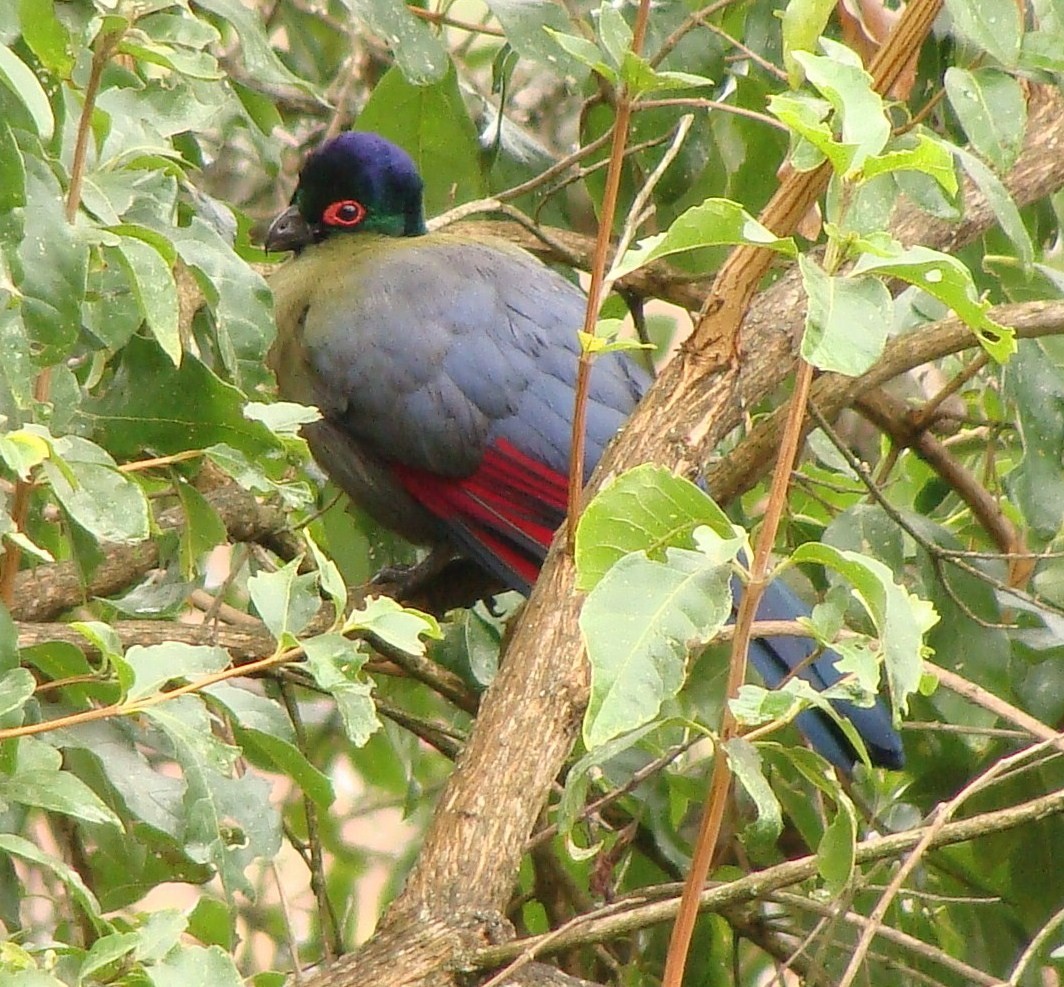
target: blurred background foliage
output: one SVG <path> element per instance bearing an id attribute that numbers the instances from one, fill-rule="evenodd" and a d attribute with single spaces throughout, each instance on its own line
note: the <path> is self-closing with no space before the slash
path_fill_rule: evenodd
<path id="1" fill-rule="evenodd" d="M 581 42 L 609 51 L 603 16 L 633 20 L 635 5 L 519 0 L 406 5 L 392 0 L 15 0 L 0 6 L 0 457 L 3 483 L 0 658 L 0 980 L 10 985 L 282 982 L 281 973 L 367 936 L 380 906 L 396 893 L 481 690 L 491 680 L 513 596 L 435 621 L 376 602 L 337 624 L 317 611 L 323 597 L 340 605 L 384 563 L 411 561 L 414 551 L 344 506 L 305 457 L 299 409 L 276 404 L 264 357 L 272 336 L 270 297 L 251 230 L 285 206 L 305 150 L 347 126 L 377 130 L 410 150 L 426 178 L 429 215 L 492 196 L 586 244 L 596 225 L 617 93 L 610 79 L 575 55 Z M 1064 493 L 1064 348 L 1049 335 L 1024 342 L 1006 364 L 962 353 L 897 386 L 906 407 L 938 409 L 939 442 L 1001 509 L 1015 540 L 1004 547 L 942 474 L 880 430 L 854 425 L 844 433 L 906 529 L 876 501 L 823 433 L 813 436 L 789 503 L 784 547 L 818 540 L 879 559 L 941 615 L 928 640 L 940 664 L 1057 730 L 1064 721 L 1064 564 L 1059 555 Z M 654 5 L 644 52 L 654 70 L 706 76 L 713 85 L 646 91 L 633 116 L 617 229 L 687 113 L 695 122 L 653 192 L 649 235 L 709 196 L 733 197 L 755 216 L 774 191 L 789 147 L 809 153 L 765 108 L 770 95 L 787 91 L 802 31 L 873 50 L 897 12 L 872 1 L 831 10 L 799 0 L 724 0 L 707 6 L 671 0 Z M 981 294 L 993 303 L 1058 299 L 1064 287 L 1059 192 L 1017 209 L 1001 184 L 1023 146 L 1028 85 L 1055 85 L 1064 64 L 1064 9 L 1048 0 L 1025 10 L 1008 0 L 951 1 L 889 104 L 894 127 L 919 123 L 958 151 L 955 167 L 992 199 L 999 222 L 960 252 Z M 577 761 L 568 778 L 563 831 L 528 856 L 510 916 L 520 932 L 544 932 L 605 898 L 682 878 L 709 762 L 693 723 L 715 724 L 723 687 L 720 654 L 706 653 L 651 729 Z M 872 951 L 869 984 L 1052 983 L 1061 945 L 1060 822 L 1053 818 L 925 856 L 885 921 L 908 939 Z M 905 772 L 859 774 L 851 793 L 868 827 L 905 829 L 1030 738 L 984 705 L 942 688 L 912 700 Z M 853 946 L 854 926 L 820 917 L 820 879 L 800 898 L 757 914 L 702 917 L 687 983 L 758 982 L 781 956 L 777 929 L 816 931 L 814 965 L 829 983 Z M 766 770 L 791 821 L 777 842 L 736 844 L 717 876 L 823 844 L 823 796 L 795 757 L 767 747 Z M 667 931 L 657 927 L 562 959 L 569 970 L 620 983 L 652 983 L 660 972 Z M 966 814 L 1019 804 L 1062 788 L 1061 760 L 1044 749 L 969 800 Z M 865 202 L 867 229 L 883 227 L 900 192 L 951 221 L 964 205 L 921 172 L 891 174 Z M 720 246 L 680 255 L 658 294 L 674 303 L 726 255 Z M 913 332 L 945 309 L 912 288 L 894 299 L 889 334 Z M 645 323 L 661 360 L 690 323 L 681 307 L 651 305 Z M 890 872 L 881 867 L 844 886 L 848 906 L 867 913 Z M 661 766 L 590 817 L 579 809 L 660 757 Z M 731 505 L 735 519 L 752 523 L 763 508 L 763 486 Z M 943 565 L 932 547 L 972 552 L 967 572 Z M 254 682 L 228 683 L 230 663 L 257 662 Z M 806 566 L 806 592 L 829 588 L 824 569 Z M 287 666 L 279 656 L 301 639 L 308 660 Z M 164 685 L 185 680 L 198 688 L 162 702 Z M 1005 547 L 1039 556 L 1009 569 Z M 748 412 L 756 419 L 786 398 L 783 392 Z M 824 239 L 816 217 L 808 217 L 809 243 Z M 627 314 L 615 296 L 605 314 Z"/>

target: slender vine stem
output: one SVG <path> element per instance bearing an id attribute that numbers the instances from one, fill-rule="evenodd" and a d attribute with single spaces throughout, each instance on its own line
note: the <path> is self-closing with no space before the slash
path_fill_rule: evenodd
<path id="1" fill-rule="evenodd" d="M 626 144 L 632 111 L 632 99 L 626 88 L 622 88 L 617 101 L 610 157 L 593 259 L 583 331 L 588 336 L 593 335 L 603 296 L 611 234 L 618 196 Z M 573 547 L 584 481 L 584 456 L 586 416 L 592 354 L 582 347 L 577 374 L 569 472 L 566 538 L 571 553 Z M 638 55 L 642 50 L 649 18 L 650 0 L 640 0 L 630 49 Z"/>
<path id="2" fill-rule="evenodd" d="M 66 219 L 71 225 L 75 222 L 80 205 L 92 119 L 103 71 L 125 33 L 125 28 L 97 36 L 81 113 L 79 119 L 65 212 Z M 0 562 L 0 600 L 10 611 L 14 602 L 15 583 L 20 568 L 21 550 L 18 544 L 9 539 L 5 542 L 3 558 Z M 13 493 L 10 513 L 15 530 L 22 531 L 28 516 L 31 492 L 34 486 L 33 479 L 17 479 Z M 49 400 L 51 392 L 51 367 L 43 367 L 34 382 L 33 397 L 36 402 L 44 404 Z"/>

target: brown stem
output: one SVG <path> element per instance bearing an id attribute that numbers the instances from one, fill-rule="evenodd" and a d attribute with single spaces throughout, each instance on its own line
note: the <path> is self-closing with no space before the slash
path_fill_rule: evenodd
<path id="1" fill-rule="evenodd" d="M 593 335 L 601 304 L 612 229 L 619 191 L 632 108 L 631 98 L 626 87 L 618 95 L 610 156 L 592 265 L 583 330 L 586 336 Z M 584 482 L 584 458 L 586 415 L 592 354 L 582 346 L 576 381 L 568 482 L 567 513 L 567 543 L 571 552 L 574 544 Z M 651 0 L 640 0 L 630 49 L 638 55 L 643 47 Z"/>
<path id="2" fill-rule="evenodd" d="M 100 36 L 93 56 L 77 133 L 65 212 L 68 223 L 74 224 L 79 209 L 92 116 L 104 67 L 124 33 L 123 29 Z M 10 611 L 14 602 L 15 584 L 21 561 L 21 548 L 11 540 L 6 543 L 0 570 L 0 600 Z M 12 500 L 11 516 L 15 530 L 23 529 L 28 515 L 29 501 L 33 481 L 18 479 Z M 51 369 L 44 366 L 34 382 L 34 400 L 41 403 L 47 402 L 50 396 Z"/>
<path id="3" fill-rule="evenodd" d="M 739 606 L 735 624 L 726 697 L 735 697 L 746 677 L 746 663 L 752 628 L 766 581 L 772 549 L 785 507 L 790 476 L 798 456 L 806 405 L 812 381 L 813 367 L 804 361 L 800 367 L 791 401 L 783 444 L 777 461 L 763 523 L 758 537 L 748 583 Z M 722 746 L 717 747 L 713 775 L 695 848 L 690 872 L 685 883 L 679 911 L 669 946 L 663 978 L 663 987 L 681 987 L 687 957 L 697 917 L 699 897 L 708 875 L 713 853 L 718 841 L 731 784 L 731 772 Z M 721 729 L 721 746 L 738 734 L 738 726 L 726 702 Z"/>
<path id="4" fill-rule="evenodd" d="M 86 165 L 88 143 L 91 135 L 91 123 L 103 71 L 125 33 L 125 29 L 121 28 L 112 32 L 101 34 L 94 49 L 76 136 L 66 207 L 66 218 L 69 223 L 74 224 L 80 205 L 82 187 Z"/>

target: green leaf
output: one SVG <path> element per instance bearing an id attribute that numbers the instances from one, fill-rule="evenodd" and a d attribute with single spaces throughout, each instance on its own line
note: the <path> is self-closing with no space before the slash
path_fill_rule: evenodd
<path id="1" fill-rule="evenodd" d="M 376 132 L 400 145 L 411 155 L 425 181 L 425 209 L 430 216 L 484 195 L 486 190 L 476 129 L 471 121 L 459 90 L 456 73 L 451 69 L 440 82 L 425 86 L 412 86 L 397 69 L 391 69 L 380 80 L 358 118 L 357 130 Z"/>
<path id="2" fill-rule="evenodd" d="M 134 237 L 122 236 L 118 248 L 140 309 L 146 323 L 163 350 L 175 365 L 181 363 L 182 347 L 179 332 L 179 307 L 177 289 L 171 265 L 152 245 Z"/>
<path id="3" fill-rule="evenodd" d="M 721 538 L 728 539 L 734 536 L 730 520 L 706 493 L 692 483 L 659 466 L 645 464 L 622 474 L 603 488 L 582 513 L 577 529 L 575 550 L 578 589 L 592 590 L 612 566 L 629 553 L 641 551 L 660 559 L 666 546 L 692 548 L 694 531 L 703 525 L 710 526 Z"/>
<path id="4" fill-rule="evenodd" d="M 8 512 L 0 510 L 0 536 L 5 541 L 18 546 L 25 553 L 43 562 L 54 562 L 55 558 L 51 553 L 33 541 L 21 531 L 17 529 L 13 520 Z"/>
<path id="5" fill-rule="evenodd" d="M 1013 76 L 993 68 L 982 68 L 971 71 L 951 66 L 946 71 L 944 81 L 948 99 L 975 151 L 984 157 L 1000 173 L 1006 172 L 1015 161 L 1022 147 L 1027 120 L 1026 103 L 1020 81 Z"/>
<path id="6" fill-rule="evenodd" d="M 0 673 L 6 674 L 11 671 L 18 670 L 20 665 L 19 632 L 6 605 L 0 602 Z"/>
<path id="7" fill-rule="evenodd" d="M 136 958 L 142 962 L 152 962 L 162 959 L 180 940 L 188 925 L 186 917 L 175 909 L 162 909 L 144 915 L 137 930 L 138 941 L 135 953 Z"/>
<path id="8" fill-rule="evenodd" d="M 608 63 L 606 55 L 597 45 L 583 37 L 548 28 L 546 32 L 559 48 L 574 60 L 588 68 L 611 84 L 616 84 L 619 78 L 619 72 Z"/>
<path id="9" fill-rule="evenodd" d="M 204 451 L 205 455 L 224 472 L 230 476 L 240 485 L 249 490 L 278 496 L 282 504 L 289 508 L 306 508 L 315 498 L 307 483 L 299 482 L 276 483 L 263 469 L 263 464 L 268 461 L 261 458 L 255 462 L 243 453 L 224 444 L 207 447 Z"/>
<path id="10" fill-rule="evenodd" d="M 243 987 L 243 980 L 228 952 L 215 945 L 207 947 L 192 945 L 182 945 L 168 953 L 160 962 L 145 968 L 145 974 L 152 987 L 190 987 L 194 985 L 209 985 L 213 987 Z"/>
<path id="11" fill-rule="evenodd" d="M 50 974 L 34 969 L 28 969 L 10 973 L 5 970 L 5 987 L 66 987 L 63 981 L 59 980 Z"/>
<path id="12" fill-rule="evenodd" d="M 959 186 L 950 147 L 937 137 L 922 132 L 917 134 L 913 145 L 869 156 L 865 161 L 862 168 L 863 179 L 869 180 L 879 175 L 901 171 L 916 171 L 931 176 L 951 197 L 957 194 Z"/>
<path id="13" fill-rule="evenodd" d="M 799 139 L 795 144 L 791 157 L 791 163 L 798 171 L 807 171 L 819 166 L 825 158 L 830 161 L 833 169 L 838 175 L 848 175 L 858 150 L 855 146 L 841 143 L 836 140 L 831 126 L 825 120 L 832 107 L 826 100 L 815 99 L 800 93 L 772 95 L 768 101 L 768 110 L 790 129 Z"/>
<path id="14" fill-rule="evenodd" d="M 201 218 L 195 217 L 187 227 L 174 228 L 171 237 L 172 242 L 182 260 L 192 269 L 212 311 L 219 340 L 218 345 L 228 370 L 235 374 L 238 368 L 230 363 L 230 353 L 254 366 L 262 374 L 262 359 L 273 333 L 272 298 L 263 278 L 235 253 L 231 245 Z"/>
<path id="15" fill-rule="evenodd" d="M 394 55 L 396 63 L 409 83 L 418 86 L 430 85 L 439 82 L 448 72 L 450 64 L 446 50 L 425 21 L 413 15 L 401 0 L 341 0 L 349 11 L 363 19 L 374 33 L 384 40 Z"/>
<path id="16" fill-rule="evenodd" d="M 305 528 L 303 532 L 303 537 L 311 552 L 317 574 L 317 578 L 321 588 L 330 598 L 338 615 L 342 615 L 347 605 L 347 587 L 337 565 L 325 555 L 315 540 L 309 529 Z"/>
<path id="17" fill-rule="evenodd" d="M 357 748 L 363 746 L 380 725 L 371 696 L 373 685 L 360 673 L 367 657 L 357 644 L 338 634 L 323 634 L 300 642 L 306 654 L 306 664 L 317 685 L 331 694 L 337 703 L 348 737 Z"/>
<path id="18" fill-rule="evenodd" d="M 68 79 L 75 63 L 69 34 L 57 15 L 53 0 L 19 0 L 19 17 L 23 40 L 49 72 L 63 79 Z"/>
<path id="19" fill-rule="evenodd" d="M 54 130 L 54 119 L 48 98 L 32 70 L 6 45 L 0 44 L 0 82 L 8 88 L 28 111 L 34 123 L 36 134 L 44 141 L 50 140 Z"/>
<path id="20" fill-rule="evenodd" d="M 61 770 L 61 755 L 55 749 L 33 737 L 21 737 L 19 741 L 15 772 L 10 775 L 0 774 L 0 803 L 9 802 L 41 808 L 91 823 L 122 828 L 122 822 L 85 783 L 69 771 Z"/>
<path id="21" fill-rule="evenodd" d="M 215 898 L 203 895 L 188 915 L 188 933 L 206 945 L 216 945 L 230 951 L 235 948 L 238 940 L 229 911 L 226 903 Z"/>
<path id="22" fill-rule="evenodd" d="M 727 741 L 723 746 L 734 776 L 754 804 L 756 814 L 754 820 L 746 825 L 742 834 L 743 843 L 756 855 L 766 855 L 775 844 L 783 829 L 783 822 L 781 806 L 765 775 L 760 755 L 752 744 L 741 738 L 736 737 Z"/>
<path id="23" fill-rule="evenodd" d="M 193 645 L 181 642 L 167 642 L 163 644 L 149 646 L 133 645 L 125 652 L 124 660 L 133 675 L 125 697 L 125 705 L 133 707 L 138 701 L 158 693 L 167 682 L 179 679 L 194 680 L 216 673 L 228 667 L 230 663 L 228 652 L 223 648 L 204 645 Z"/>
<path id="24" fill-rule="evenodd" d="M 24 668 L 14 667 L 5 671 L 0 679 L 0 716 L 5 718 L 14 711 L 21 710 L 33 695 L 36 687 L 36 682 L 31 672 Z M 5 720 L 5 726 L 15 725 L 9 720 Z"/>
<path id="25" fill-rule="evenodd" d="M 321 419 L 321 413 L 317 408 L 284 401 L 267 404 L 258 402 L 249 402 L 244 408 L 244 414 L 249 420 L 261 422 L 273 434 L 297 435 L 302 425 L 312 423 Z"/>
<path id="26" fill-rule="evenodd" d="M 714 84 L 708 77 L 677 71 L 661 71 L 652 67 L 650 62 L 628 50 L 625 54 L 622 65 L 621 78 L 630 96 L 635 97 L 654 92 L 710 86 Z"/>
<path id="27" fill-rule="evenodd" d="M 124 722 L 112 720 L 80 724 L 75 727 L 60 728 L 50 733 L 50 741 L 60 748 L 87 751 L 94 758 L 107 781 L 120 796 L 127 812 L 127 820 L 139 821 L 177 840 L 181 837 L 184 827 L 184 813 L 182 802 L 185 786 L 178 778 L 170 777 L 155 770 L 139 747 L 140 736 Z"/>
<path id="28" fill-rule="evenodd" d="M 411 608 L 405 608 L 389 597 L 368 597 L 363 607 L 352 610 L 344 624 L 342 633 L 346 634 L 357 632 L 369 633 L 390 645 L 408 653 L 420 655 L 425 654 L 425 645 L 421 638 L 443 639 L 438 622 L 430 615 Z"/>
<path id="29" fill-rule="evenodd" d="M 180 553 L 181 569 L 186 578 L 193 579 L 197 573 L 199 561 L 215 547 L 226 542 L 228 536 L 227 529 L 218 514 L 202 494 L 189 483 L 178 480 L 174 487 L 184 514 L 185 523 L 180 530 Z"/>
<path id="30" fill-rule="evenodd" d="M 101 397 L 84 402 L 80 411 L 87 424 L 112 453 L 127 460 L 148 450 L 164 455 L 191 449 L 205 449 L 217 443 L 226 443 L 254 458 L 264 458 L 279 446 L 276 438 L 260 423 L 247 420 L 243 412 L 246 398 L 238 388 L 224 382 L 196 358 L 188 354 L 177 368 L 156 343 L 135 336 L 122 351 L 121 362 L 111 383 Z"/>
<path id="31" fill-rule="evenodd" d="M 250 597 L 258 613 L 276 640 L 280 648 L 287 648 L 296 645 L 296 636 L 309 622 L 320 607 L 321 602 L 317 589 L 317 579 L 313 573 L 300 574 L 299 569 L 302 559 L 295 559 L 275 572 L 259 572 L 248 579 L 247 586 Z"/>
<path id="32" fill-rule="evenodd" d="M 41 426 L 29 425 L 21 429 L 0 434 L 0 457 L 10 470 L 23 480 L 28 480 L 32 469 L 46 460 L 51 453 L 50 436 Z"/>
<path id="33" fill-rule="evenodd" d="M 147 500 L 140 486 L 119 472 L 115 463 L 108 453 L 93 443 L 75 436 L 67 436 L 53 440 L 53 455 L 44 464 L 44 470 L 56 498 L 71 517 L 98 540 L 119 543 L 133 543 L 145 540 L 149 533 Z"/>
<path id="34" fill-rule="evenodd" d="M 22 237 L 22 218 L 5 215 L 26 204 L 26 182 L 25 165 L 20 148 L 7 121 L 0 120 L 0 171 L 4 176 L 4 182 L 0 184 L 0 222 L 0 245 L 6 244 L 10 247 L 15 247 Z"/>
<path id="35" fill-rule="evenodd" d="M 1034 72 L 1041 71 L 1057 73 L 1064 69 L 1064 52 L 1061 45 L 1061 34 L 1058 28 L 1047 30 L 1025 30 L 1022 36 L 1021 53 L 1016 67 L 1026 72 Z"/>
<path id="36" fill-rule="evenodd" d="M 1019 56 L 1022 33 L 1022 24 L 1018 8 L 1007 0 L 946 0 L 946 7 L 953 21 L 953 29 L 994 57 L 1007 68 L 1015 67 Z"/>
<path id="37" fill-rule="evenodd" d="M 649 734 L 659 728 L 659 724 L 650 724 L 607 742 L 585 753 L 565 774 L 565 787 L 557 808 L 557 825 L 561 833 L 568 833 L 586 804 L 588 791 L 593 771 L 632 748 Z"/>
<path id="38" fill-rule="evenodd" d="M 619 10 L 607 0 L 600 5 L 597 12 L 598 18 L 597 32 L 600 46 L 607 55 L 614 68 L 620 69 L 630 49 L 633 37 L 632 31 Z"/>
<path id="39" fill-rule="evenodd" d="M 795 51 L 794 57 L 804 69 L 807 78 L 833 106 L 841 121 L 841 143 L 854 149 L 849 171 L 860 168 L 868 157 L 882 152 L 890 136 L 891 128 L 880 96 L 873 90 L 871 77 L 862 67 L 859 59 L 851 50 L 836 42 L 823 38 L 820 43 L 826 54 L 820 57 L 803 51 Z"/>
<path id="40" fill-rule="evenodd" d="M 796 247 L 792 238 L 777 238 L 736 203 L 729 200 L 711 198 L 687 210 L 676 219 L 665 233 L 654 235 L 639 242 L 638 246 L 627 251 L 610 273 L 612 277 L 619 278 L 659 258 L 684 251 L 710 246 L 744 244 L 767 247 L 788 257 L 796 257 Z"/>
<path id="41" fill-rule="evenodd" d="M 729 700 L 729 707 L 738 722 L 745 726 L 754 727 L 793 716 L 799 707 L 798 697 L 782 688 L 770 690 L 747 682 L 741 686 L 736 696 Z"/>
<path id="42" fill-rule="evenodd" d="M 138 933 L 129 932 L 125 933 L 114 933 L 101 937 L 93 942 L 78 971 L 79 982 L 89 977 L 134 952 L 139 940 Z"/>
<path id="43" fill-rule="evenodd" d="M 75 870 L 57 858 L 52 856 L 28 840 L 13 834 L 0 833 L 0 850 L 12 856 L 20 858 L 50 871 L 70 892 L 72 898 L 96 927 L 103 927 L 100 904 Z"/>
<path id="44" fill-rule="evenodd" d="M 292 780 L 306 796 L 323 809 L 327 809 L 334 803 L 336 796 L 330 778 L 317 769 L 295 745 L 264 732 L 237 728 L 236 737 L 248 755 L 259 759 L 270 770 L 284 775 Z"/>
<path id="45" fill-rule="evenodd" d="M 970 178 L 986 199 L 1001 228 L 1016 249 L 1018 258 L 1026 269 L 1034 264 L 1034 248 L 1028 231 L 1016 203 L 1000 178 L 976 156 L 959 147 L 954 147 L 953 152 Z"/>
<path id="46" fill-rule="evenodd" d="M 488 6 L 505 31 L 507 40 L 522 57 L 529 59 L 557 75 L 570 76 L 581 84 L 588 74 L 583 63 L 572 56 L 554 40 L 554 34 L 571 30 L 571 23 L 563 8 L 552 0 L 487 0 Z"/>
<path id="47" fill-rule="evenodd" d="M 893 319 L 893 306 L 889 289 L 876 277 L 830 276 L 811 258 L 799 256 L 799 264 L 808 300 L 805 331 L 801 346 L 802 357 L 819 369 L 857 376 L 869 369 L 881 357 Z"/>
<path id="48" fill-rule="evenodd" d="M 857 830 L 857 825 L 853 807 L 848 798 L 836 798 L 837 811 L 825 830 L 816 850 L 818 871 L 825 882 L 825 891 L 834 898 L 841 895 L 852 879 L 855 865 Z"/>
<path id="49" fill-rule="evenodd" d="M 183 834 L 187 853 L 196 861 L 210 864 L 216 869 L 230 904 L 236 890 L 250 896 L 252 889 L 243 871 L 254 859 L 270 859 L 278 852 L 280 845 L 280 822 L 269 800 L 269 788 L 264 780 L 249 774 L 235 778 L 230 776 L 239 750 L 219 742 L 212 732 L 210 721 L 201 699 L 183 695 L 162 705 L 147 708 L 143 714 L 165 733 L 173 747 L 173 755 L 182 767 L 186 786 L 184 801 L 186 828 Z"/>
<path id="50" fill-rule="evenodd" d="M 248 76 L 264 84 L 292 86 L 316 96 L 310 83 L 289 71 L 274 51 L 266 34 L 264 22 L 258 12 L 244 5 L 238 0 L 197 0 L 197 5 L 229 22 L 239 42 Z"/>
<path id="51" fill-rule="evenodd" d="M 588 750 L 653 720 L 665 700 L 675 696 L 683 683 L 687 658 L 696 648 L 712 639 L 731 615 L 730 566 L 715 563 L 700 552 L 669 548 L 662 563 L 639 553 L 628 554 L 613 566 L 589 594 L 582 609 L 579 622 L 586 643 L 591 672 L 591 694 L 582 730 Z"/>
<path id="52" fill-rule="evenodd" d="M 137 29 L 132 29 L 124 34 L 117 48 L 117 52 L 125 55 L 139 62 L 158 65 L 192 79 L 208 81 L 213 81 L 225 78 L 225 73 L 221 70 L 215 57 L 207 52 L 190 50 L 186 48 L 157 43 Z"/>
<path id="53" fill-rule="evenodd" d="M 24 212 L 24 237 L 18 248 L 15 282 L 22 296 L 22 317 L 30 339 L 40 349 L 35 358 L 42 364 L 57 362 L 66 356 L 77 339 L 87 281 L 88 248 L 77 228 L 66 222 L 62 190 L 45 161 L 34 157 L 26 156 L 26 208 Z"/>
<path id="54" fill-rule="evenodd" d="M 196 50 L 201 50 L 222 41 L 220 33 L 204 19 L 186 14 L 156 13 L 137 18 L 136 28 L 158 42 L 172 44 Z M 166 8 L 169 4 L 161 4 L 160 8 Z"/>
<path id="55" fill-rule="evenodd" d="M 618 334 L 626 330 L 626 322 L 621 319 L 601 319 L 596 322 L 594 333 L 590 334 L 578 330 L 578 337 L 582 352 L 595 355 L 613 352 L 640 350 L 654 350 L 653 343 L 642 343 L 636 339 L 626 338 L 618 338 Z"/>
<path id="56" fill-rule="evenodd" d="M 852 586 L 854 594 L 868 613 L 877 629 L 880 647 L 884 656 L 891 699 L 895 709 L 903 713 L 907 708 L 908 696 L 917 689 L 922 672 L 922 664 L 925 651 L 924 636 L 939 618 L 930 604 L 907 592 L 904 587 L 895 583 L 892 570 L 881 562 L 855 552 L 842 551 L 823 543 L 810 542 L 799 547 L 791 556 L 792 563 L 811 562 L 826 566 L 844 577 Z"/>
<path id="57" fill-rule="evenodd" d="M 283 126 L 283 119 L 275 103 L 267 96 L 230 79 L 229 84 L 239 100 L 246 114 L 263 135 L 271 135 L 277 127 Z"/>
<path id="58" fill-rule="evenodd" d="M 797 88 L 803 77 L 801 64 L 794 58 L 795 51 L 816 52 L 817 43 L 827 24 L 828 19 L 835 6 L 834 0 L 789 0 L 781 16 L 784 65 L 788 74 L 788 80 L 792 88 Z"/>
<path id="59" fill-rule="evenodd" d="M 1060 451 L 1064 446 L 1064 349 L 1058 339 L 1021 340 L 1017 354 L 1004 371 L 1006 395 L 1013 404 L 1023 450 L 1020 464 L 1009 473 L 1006 481 L 1010 497 L 1041 541 L 1048 542 L 1058 536 L 1061 528 L 1061 506 L 1064 502 L 1064 472 L 1060 467 Z"/>
<path id="60" fill-rule="evenodd" d="M 277 704 L 263 697 L 227 683 L 218 683 L 203 690 L 224 707 L 235 720 L 236 738 L 248 756 L 256 757 L 271 770 L 277 771 L 292 779 L 308 797 L 323 808 L 328 808 L 335 798 L 331 780 L 309 762 L 304 754 L 295 745 L 296 737 L 291 723 Z"/>
<path id="61" fill-rule="evenodd" d="M 865 254 L 857 262 L 853 270 L 854 274 L 874 272 L 899 278 L 920 288 L 952 309 L 976 334 L 984 349 L 998 362 L 1004 362 L 1017 349 L 1013 330 L 998 324 L 987 315 L 989 303 L 978 299 L 971 274 L 962 262 L 950 256 L 920 245 L 905 249 L 896 245 L 887 256 L 881 257 Z"/>
<path id="62" fill-rule="evenodd" d="M 109 625 L 101 621 L 75 621 L 71 623 L 71 628 L 81 634 L 100 655 L 104 665 L 120 660 L 124 661 L 121 641 L 116 631 Z"/>

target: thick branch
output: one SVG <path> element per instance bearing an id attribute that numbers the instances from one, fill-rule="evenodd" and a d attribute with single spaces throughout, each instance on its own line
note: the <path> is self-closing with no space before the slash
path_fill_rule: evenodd
<path id="1" fill-rule="evenodd" d="M 18 573 L 11 617 L 25 621 L 48 621 L 94 597 L 108 596 L 128 587 L 160 564 L 159 548 L 154 539 L 133 545 L 104 545 L 104 559 L 94 572 L 88 585 L 83 585 L 76 565 L 69 561 L 40 566 Z M 231 483 L 207 492 L 206 498 L 222 520 L 232 541 L 267 543 L 285 556 L 296 550 L 294 538 L 288 530 L 286 517 L 280 509 L 259 503 L 249 492 Z M 163 512 L 156 520 L 161 530 L 177 530 L 185 525 L 184 512 L 179 506 Z"/>
<path id="2" fill-rule="evenodd" d="M 891 340 L 879 362 L 865 374 L 857 378 L 823 373 L 814 384 L 810 400 L 829 421 L 865 394 L 898 376 L 924 364 L 978 346 L 978 342 L 972 331 L 956 317 L 949 317 L 921 330 Z M 786 418 L 786 409 L 781 409 L 757 423 L 737 446 L 729 452 L 727 459 L 712 463 L 705 472 L 708 484 L 718 501 L 730 501 L 756 484 L 766 462 L 772 462 Z M 997 306 L 990 312 L 993 318 L 1015 329 L 1018 339 L 1064 334 L 1064 301 L 1038 301 Z"/>

